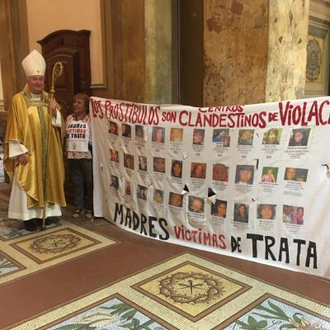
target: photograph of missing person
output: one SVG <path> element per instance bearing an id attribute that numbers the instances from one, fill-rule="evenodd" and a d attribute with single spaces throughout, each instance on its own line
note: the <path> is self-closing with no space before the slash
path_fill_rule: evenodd
<path id="1" fill-rule="evenodd" d="M 122 124 L 122 137 L 131 138 L 131 125 L 127 124 Z"/>
<path id="2" fill-rule="evenodd" d="M 132 187 L 130 182 L 128 181 L 126 181 L 125 186 L 125 193 L 126 195 L 131 196 L 132 192 Z"/>
<path id="3" fill-rule="evenodd" d="M 304 208 L 302 207 L 298 207 L 294 208 L 293 218 L 293 222 L 291 223 L 301 225 L 304 223 Z"/>
<path id="4" fill-rule="evenodd" d="M 227 201 L 221 200 L 216 200 L 215 204 L 212 204 L 211 214 L 214 216 L 222 218 L 226 218 L 227 205 Z"/>
<path id="5" fill-rule="evenodd" d="M 153 168 L 154 172 L 165 173 L 165 158 L 159 157 L 153 157 Z"/>
<path id="6" fill-rule="evenodd" d="M 119 163 L 119 155 L 118 151 L 114 150 L 116 149 L 111 149 L 110 147 L 110 161 L 117 163 Z"/>
<path id="7" fill-rule="evenodd" d="M 236 169 L 235 182 L 237 184 L 242 184 L 247 185 L 245 184 L 251 185 L 253 184 L 254 172 L 254 166 L 252 165 L 237 165 Z"/>
<path id="8" fill-rule="evenodd" d="M 261 178 L 261 182 L 266 183 L 276 183 L 277 181 L 278 168 L 276 167 L 264 167 L 263 169 Z"/>
<path id="9" fill-rule="evenodd" d="M 171 172 L 171 176 L 177 178 L 182 178 L 182 161 L 176 160 L 172 160 Z"/>
<path id="10" fill-rule="evenodd" d="M 250 145 L 250 147 L 253 143 L 254 133 L 254 129 L 241 129 L 239 130 L 238 145 Z"/>
<path id="11" fill-rule="evenodd" d="M 304 222 L 304 208 L 302 207 L 297 207 L 289 205 L 283 205 L 283 222 L 286 223 L 302 225 Z"/>
<path id="12" fill-rule="evenodd" d="M 195 162 L 191 163 L 191 178 L 204 179 L 205 179 L 206 175 L 206 163 L 193 163 Z"/>
<path id="13" fill-rule="evenodd" d="M 138 156 L 138 167 L 140 171 L 147 171 L 147 157 L 145 156 Z"/>
<path id="14" fill-rule="evenodd" d="M 165 128 L 161 127 L 153 127 L 152 132 L 152 142 L 159 143 L 164 143 L 165 139 Z"/>
<path id="15" fill-rule="evenodd" d="M 292 129 L 292 130 L 290 134 L 289 146 L 306 146 L 308 145 L 308 141 L 311 129 L 309 128 L 301 128 L 297 129 Z"/>
<path id="16" fill-rule="evenodd" d="M 216 164 L 214 164 L 213 167 L 212 180 L 226 182 L 228 182 L 228 174 L 229 168 L 224 165 L 225 164 L 218 163 Z"/>
<path id="17" fill-rule="evenodd" d="M 260 219 L 268 220 L 272 220 L 275 218 L 276 214 L 276 205 L 268 204 L 259 204 L 257 207 L 257 218 Z"/>
<path id="18" fill-rule="evenodd" d="M 228 138 L 229 136 L 229 129 L 214 129 L 213 132 L 212 138 L 212 142 L 220 143 L 224 143 L 227 136 Z"/>
<path id="19" fill-rule="evenodd" d="M 148 188 L 144 186 L 138 185 L 137 186 L 137 198 L 141 199 L 146 201 L 147 199 L 147 192 Z"/>
<path id="20" fill-rule="evenodd" d="M 117 190 L 119 189 L 119 180 L 117 176 L 111 175 L 111 182 L 110 187 L 111 187 Z"/>
<path id="21" fill-rule="evenodd" d="M 178 193 L 170 192 L 169 195 L 169 205 L 182 208 L 183 203 L 183 195 L 182 195 Z"/>
<path id="22" fill-rule="evenodd" d="M 280 142 L 282 131 L 282 129 L 280 128 L 271 128 L 264 133 L 262 144 L 267 145 L 278 145 Z"/>
<path id="23" fill-rule="evenodd" d="M 287 167 L 285 170 L 284 180 L 288 181 L 305 182 L 307 181 L 308 169 L 296 168 L 291 167 Z"/>
<path id="24" fill-rule="evenodd" d="M 124 167 L 125 167 L 129 169 L 134 170 L 134 156 L 130 154 L 124 154 Z"/>
<path id="25" fill-rule="evenodd" d="M 193 134 L 193 144 L 196 145 L 204 145 L 205 130 L 203 129 L 194 129 Z"/>
<path id="26" fill-rule="evenodd" d="M 247 223 L 249 223 L 248 222 L 249 216 L 248 218 L 249 209 L 248 205 L 241 203 L 235 203 L 234 208 L 234 221 L 238 222 Z"/>
<path id="27" fill-rule="evenodd" d="M 171 128 L 170 135 L 170 141 L 173 142 L 182 142 L 183 138 L 183 128 Z"/>
<path id="28" fill-rule="evenodd" d="M 109 133 L 114 135 L 118 135 L 118 127 L 116 123 L 112 121 L 110 121 L 109 124 Z"/>
<path id="29" fill-rule="evenodd" d="M 141 125 L 135 125 L 135 137 L 138 139 L 143 140 L 144 138 L 144 127 Z"/>
<path id="30" fill-rule="evenodd" d="M 231 137 L 229 136 L 225 136 L 224 138 L 223 147 L 230 147 L 230 145 Z"/>
<path id="31" fill-rule="evenodd" d="M 193 196 L 189 196 L 189 201 L 188 208 L 190 212 L 199 213 L 204 213 L 204 199 L 203 199 L 199 197 Z"/>
<path id="32" fill-rule="evenodd" d="M 154 192 L 153 201 L 158 204 L 163 204 L 164 191 L 158 189 L 154 189 Z"/>

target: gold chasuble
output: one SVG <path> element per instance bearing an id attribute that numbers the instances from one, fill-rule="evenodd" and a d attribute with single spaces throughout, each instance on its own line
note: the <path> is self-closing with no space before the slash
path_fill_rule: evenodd
<path id="1" fill-rule="evenodd" d="M 6 137 L 5 138 L 4 165 L 7 172 L 12 180 L 14 173 L 19 186 L 26 192 L 28 199 L 28 208 L 43 208 L 45 205 L 45 197 L 47 203 L 65 206 L 64 183 L 64 178 L 65 180 L 62 148 L 65 129 L 65 125 L 62 117 L 61 128 L 52 126 L 52 117 L 51 112 L 48 108 L 48 94 L 43 92 L 40 99 L 34 99 L 31 95 L 26 87 L 23 92 L 19 93 L 14 96 L 8 116 Z M 9 158 L 9 142 L 18 142 L 26 147 L 29 153 L 30 157 L 29 161 L 27 165 L 22 165 Z"/>

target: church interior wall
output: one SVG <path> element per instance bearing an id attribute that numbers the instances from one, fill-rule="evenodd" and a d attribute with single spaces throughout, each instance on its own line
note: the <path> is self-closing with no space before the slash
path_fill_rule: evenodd
<path id="1" fill-rule="evenodd" d="M 92 94 L 97 96 L 119 98 L 137 102 L 160 103 L 179 103 L 183 100 L 184 104 L 201 106 L 260 103 L 305 97 L 310 91 L 306 81 L 306 50 L 311 17 L 323 22 L 330 27 L 330 0 L 288 1 L 280 5 L 275 0 L 237 1 L 204 0 L 202 5 L 197 5 L 188 13 L 192 29 L 198 25 L 201 29 L 200 35 L 181 34 L 183 26 L 179 23 L 180 15 L 175 13 L 181 4 L 181 9 L 187 9 L 195 1 L 162 0 L 158 1 L 144 0 L 131 1 L 127 0 L 73 0 L 69 1 L 61 0 L 54 2 L 50 0 L 25 0 L 26 4 L 27 37 L 30 50 L 34 49 L 41 50 L 37 41 L 57 30 L 69 29 L 78 31 L 84 29 L 91 31 L 90 44 L 92 84 Z M 329 84 L 329 48 L 325 49 L 322 60 L 323 79 L 322 84 Z M 185 97 L 181 96 L 188 90 L 194 91 Z M 194 42 L 187 43 L 187 38 L 191 38 Z M 313 82 L 315 90 L 320 87 Z M 16 92 L 14 83 L 11 92 Z M 324 45 L 330 40 L 325 38 Z M 14 52 L 15 61 L 19 62 Z M 322 95 L 330 91 L 324 90 Z M 4 87 L 4 93 L 9 89 Z"/>
<path id="2" fill-rule="evenodd" d="M 27 6 L 27 11 L 28 33 L 30 50 L 35 49 L 41 52 L 41 48 L 37 41 L 42 39 L 52 32 L 59 30 L 91 30 L 90 43 L 91 71 L 92 85 L 103 84 L 103 70 L 101 22 L 101 18 L 100 14 L 101 8 L 101 2 L 97 0 L 92 1 L 88 0 L 59 0 L 55 2 L 51 0 L 26 0 Z"/>

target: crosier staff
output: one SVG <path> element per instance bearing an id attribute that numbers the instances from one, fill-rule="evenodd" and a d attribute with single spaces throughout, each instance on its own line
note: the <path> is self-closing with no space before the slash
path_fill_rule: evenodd
<path id="1" fill-rule="evenodd" d="M 62 62 L 56 62 L 54 66 L 53 65 L 52 78 L 52 83 L 50 91 L 50 98 L 51 100 L 55 100 L 54 96 L 55 92 L 55 87 L 54 89 L 55 83 L 55 82 L 58 78 L 59 77 L 63 74 L 63 66 Z"/>
<path id="2" fill-rule="evenodd" d="M 54 98 L 55 90 L 55 83 L 58 78 L 63 74 L 63 66 L 62 62 L 56 62 L 53 67 L 52 73 L 52 77 L 50 93 L 49 98 L 50 101 L 55 101 L 55 96 Z M 44 182 L 44 204 L 43 213 L 42 226 L 41 230 L 45 229 L 46 214 L 47 198 L 47 189 L 46 191 L 47 184 L 47 180 L 45 175 Z M 50 135 L 52 125 L 53 111 L 52 112 L 49 117 L 49 121 L 47 141 L 47 145 L 46 160 L 45 159 L 46 166 L 46 170 L 48 167 L 48 147 L 50 143 L 50 139 L 51 133 Z M 55 108 L 55 112 L 56 114 L 56 110 Z"/>

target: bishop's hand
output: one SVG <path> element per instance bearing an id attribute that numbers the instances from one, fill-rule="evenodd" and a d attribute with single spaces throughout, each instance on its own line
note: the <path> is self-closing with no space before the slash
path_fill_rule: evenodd
<path id="1" fill-rule="evenodd" d="M 57 103 L 56 101 L 51 99 L 50 101 L 49 99 L 48 107 L 52 112 L 52 116 L 55 117 L 56 117 L 57 111 Z"/>
<path id="2" fill-rule="evenodd" d="M 17 162 L 21 164 L 22 165 L 27 165 L 29 161 L 30 157 L 30 155 L 27 151 L 27 153 L 19 155 L 16 158 Z"/>

